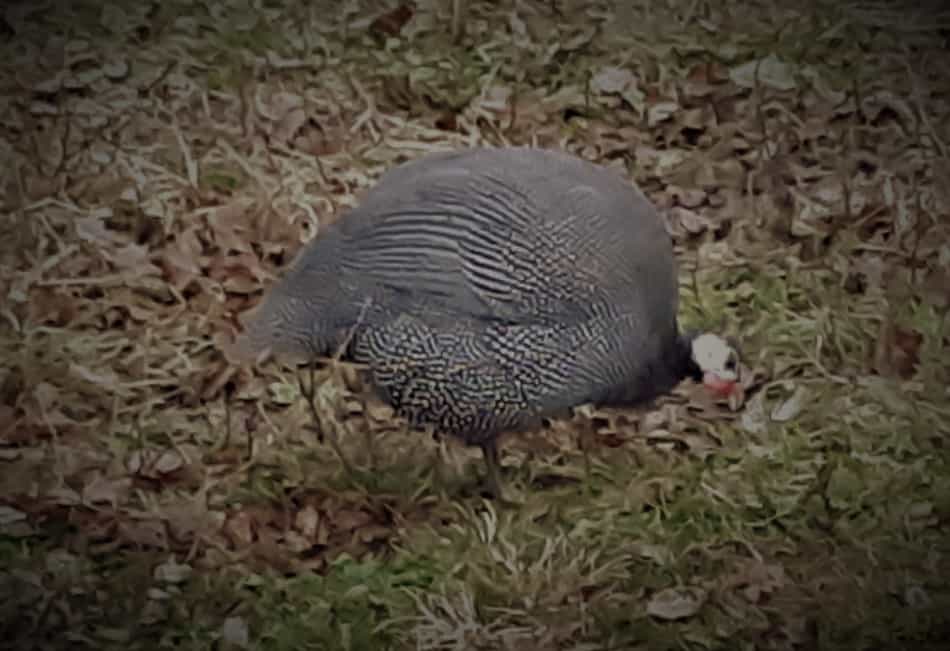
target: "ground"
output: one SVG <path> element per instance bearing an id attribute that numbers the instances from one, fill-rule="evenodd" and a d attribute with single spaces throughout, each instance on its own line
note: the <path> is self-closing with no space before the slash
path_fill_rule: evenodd
<path id="1" fill-rule="evenodd" d="M 0 647 L 23 649 L 927 649 L 950 637 L 950 362 L 947 315 L 950 298 L 950 78 L 946 74 L 950 16 L 937 3 L 531 1 L 453 2 L 80 2 L 8 4 L 0 24 L 2 53 L 0 279 Z M 621 170 L 662 209 L 678 246 L 683 323 L 725 332 L 740 343 L 745 369 L 742 399 L 716 404 L 687 382 L 655 405 L 639 410 L 585 409 L 503 442 L 504 477 L 515 505 L 488 500 L 474 490 L 479 454 L 408 430 L 362 388 L 353 368 L 332 364 L 320 371 L 311 401 L 300 394 L 308 375 L 287 364 L 235 365 L 222 354 L 247 311 L 304 242 L 344 212 L 385 168 L 431 151 L 485 143 L 558 147 Z M 330 443 L 337 441 L 351 467 L 345 469 Z"/>

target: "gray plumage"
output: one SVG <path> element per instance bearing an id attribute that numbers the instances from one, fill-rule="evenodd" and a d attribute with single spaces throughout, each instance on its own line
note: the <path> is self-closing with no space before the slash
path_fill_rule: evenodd
<path id="1" fill-rule="evenodd" d="M 692 370 L 687 343 L 677 327 L 677 280 L 671 240 L 659 215 L 641 192 L 615 172 L 562 152 L 525 148 L 481 148 L 424 157 L 387 171 L 359 204 L 308 245 L 246 323 L 245 345 L 255 351 L 269 346 L 274 352 L 318 356 L 330 355 L 352 335 L 345 357 L 369 366 L 372 382 L 384 397 L 415 424 L 432 424 L 473 444 L 489 443 L 501 431 L 530 427 L 544 415 L 583 403 L 638 403 L 668 390 Z"/>

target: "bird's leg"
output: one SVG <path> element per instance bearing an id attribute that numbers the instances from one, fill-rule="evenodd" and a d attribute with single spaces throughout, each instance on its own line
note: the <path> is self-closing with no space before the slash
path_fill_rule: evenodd
<path id="1" fill-rule="evenodd" d="M 450 464 L 448 459 L 450 452 L 447 448 L 448 442 L 444 436 L 437 432 L 433 426 L 427 426 L 423 429 L 437 444 L 436 452 L 434 457 L 432 466 L 433 478 L 433 485 L 438 491 L 446 495 L 449 493 L 450 485 L 449 469 L 446 467 Z"/>
<path id="2" fill-rule="evenodd" d="M 338 440 L 336 431 L 329 431 L 331 427 L 326 427 L 321 418 L 316 403 L 316 391 L 315 362 L 311 361 L 309 365 L 309 386 L 304 383 L 302 374 L 298 371 L 298 382 L 301 393 L 308 403 L 313 421 L 316 428 L 318 440 L 322 442 L 325 433 L 328 440 L 341 462 L 348 475 L 354 476 L 354 470 L 343 451 Z"/>
<path id="3" fill-rule="evenodd" d="M 578 438 L 578 444 L 583 454 L 585 471 L 585 482 L 589 490 L 591 490 L 591 471 L 590 448 L 594 442 L 595 432 L 592 407 L 589 403 L 578 407 L 574 411 L 574 423 L 578 424 L 577 430 Z M 582 417 L 582 422 L 578 423 L 577 415 Z"/>
<path id="4" fill-rule="evenodd" d="M 493 497 L 500 500 L 503 499 L 503 495 L 500 474 L 500 459 L 496 440 L 493 436 L 480 443 L 487 469 L 486 482 L 486 487 Z"/>
<path id="5" fill-rule="evenodd" d="M 585 470 L 585 481 L 588 487 L 590 487 L 591 479 L 591 465 L 589 448 L 592 442 L 592 427 L 586 425 L 581 427 L 579 434 L 579 445 L 583 453 Z"/>
<path id="6" fill-rule="evenodd" d="M 452 0 L 452 14 L 450 31 L 454 42 L 459 43 L 464 33 L 466 8 L 466 0 Z"/>
<path id="7" fill-rule="evenodd" d="M 331 359 L 332 372 L 336 373 L 341 385 L 351 388 L 347 381 L 340 361 L 349 349 L 359 328 L 364 322 L 366 312 L 370 305 L 370 300 L 368 299 L 363 302 L 356 321 L 348 330 L 345 336 L 338 346 Z M 375 438 L 367 421 L 364 431 L 364 443 L 366 448 L 370 471 L 375 470 L 376 464 Z M 344 466 L 348 468 L 349 473 L 352 468 L 344 457 L 340 446 L 334 435 L 330 435 L 331 443 L 341 460 Z M 311 374 L 311 390 L 313 390 L 313 378 Z"/>

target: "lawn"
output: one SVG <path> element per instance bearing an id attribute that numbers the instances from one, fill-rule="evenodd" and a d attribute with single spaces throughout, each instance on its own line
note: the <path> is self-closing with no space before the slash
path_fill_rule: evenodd
<path id="1" fill-rule="evenodd" d="M 20 649 L 676 650 L 721 649 L 939 649 L 950 636 L 950 80 L 946 72 L 950 14 L 930 5 L 875 2 L 512 0 L 117 2 L 11 3 L 0 21 L 0 357 L 0 648 Z M 421 154 L 480 144 L 559 148 L 620 169 L 667 215 L 680 263 L 682 321 L 734 336 L 744 357 L 743 394 L 730 403 L 714 402 L 689 382 L 641 410 L 582 407 L 540 429 L 503 438 L 502 461 L 512 504 L 486 499 L 477 489 L 481 453 L 406 428 L 347 365 L 330 361 L 313 373 L 275 360 L 240 367 L 222 354 L 248 311 L 306 241 L 347 210 L 384 170 Z"/>

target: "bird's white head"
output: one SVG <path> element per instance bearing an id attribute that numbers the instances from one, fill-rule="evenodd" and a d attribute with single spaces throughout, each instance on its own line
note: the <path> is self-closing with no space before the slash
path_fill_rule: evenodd
<path id="1" fill-rule="evenodd" d="M 694 338 L 691 343 L 692 358 L 701 371 L 703 384 L 714 393 L 722 397 L 728 396 L 734 391 L 739 380 L 739 359 L 735 348 L 717 334 L 705 333 Z"/>

